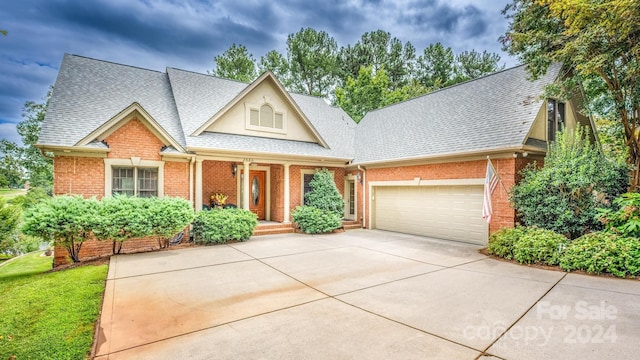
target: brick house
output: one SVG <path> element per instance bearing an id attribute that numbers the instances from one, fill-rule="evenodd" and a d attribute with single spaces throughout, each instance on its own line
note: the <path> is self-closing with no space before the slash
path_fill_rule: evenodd
<path id="1" fill-rule="evenodd" d="M 290 226 L 292 209 L 301 204 L 315 169 L 328 168 L 345 200 L 345 218 L 371 229 L 389 230 L 484 244 L 490 231 L 514 225 L 516 218 L 505 191 L 518 181 L 518 171 L 531 161 L 542 159 L 557 130 L 580 123 L 593 128 L 590 119 L 576 112 L 581 103 L 575 99 L 566 102 L 541 98 L 544 87 L 560 75 L 560 66 L 551 67 L 547 75 L 536 81 L 529 81 L 524 66 L 516 67 L 368 113 L 358 125 L 340 108 L 333 107 L 320 98 L 287 92 L 270 71 L 249 84 L 172 68 L 160 72 L 66 54 L 59 71 L 37 147 L 54 155 L 54 194 L 78 194 L 101 197 L 117 193 L 145 196 L 179 196 L 190 200 L 197 211 L 209 206 L 212 194 L 222 193 L 228 196 L 228 202 L 255 212 L 261 220 Z M 489 226 L 481 216 L 486 161 L 489 156 L 504 185 L 493 193 L 493 220 Z"/>

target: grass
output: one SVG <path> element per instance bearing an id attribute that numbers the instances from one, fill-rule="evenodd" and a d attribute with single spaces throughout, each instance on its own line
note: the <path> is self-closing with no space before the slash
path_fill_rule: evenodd
<path id="1" fill-rule="evenodd" d="M 83 359 L 88 357 L 93 341 L 94 326 L 99 314 L 107 271 L 107 265 L 93 266 L 89 265 L 57 272 L 46 272 L 51 266 L 51 257 L 39 257 L 40 251 L 26 256 L 0 267 L 0 359 L 6 359 L 13 355 L 17 359 Z"/>
<path id="2" fill-rule="evenodd" d="M 15 189 L 1 188 L 0 191 L 0 196 L 5 198 L 7 201 L 17 196 L 26 194 L 26 190 L 22 189 Z"/>

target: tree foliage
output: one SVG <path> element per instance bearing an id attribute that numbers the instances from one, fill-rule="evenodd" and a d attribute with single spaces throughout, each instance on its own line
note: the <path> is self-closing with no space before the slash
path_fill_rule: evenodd
<path id="1" fill-rule="evenodd" d="M 523 180 L 512 188 L 511 199 L 524 225 L 548 229 L 575 238 L 591 231 L 599 230 L 602 226 L 596 218 L 599 207 L 611 207 L 610 200 L 624 192 L 628 181 L 626 166 L 622 163 L 617 163 L 603 156 L 598 147 L 590 142 L 589 135 L 579 128 L 572 132 L 561 133 L 549 149 L 544 161 L 544 167 L 539 168 L 532 164 L 522 171 Z"/>
<path id="2" fill-rule="evenodd" d="M 0 253 L 14 253 L 18 242 L 18 236 L 17 229 L 20 218 L 21 212 L 20 208 L 17 206 L 7 204 L 5 198 L 0 196 Z"/>
<path id="3" fill-rule="evenodd" d="M 237 80 L 245 82 L 250 82 L 256 79 L 257 75 L 255 61 L 256 61 L 252 54 L 248 52 L 247 48 L 243 45 L 238 45 L 234 43 L 233 45 L 222 54 L 214 57 L 214 61 L 216 66 L 212 74 L 220 77 Z"/>
<path id="4" fill-rule="evenodd" d="M 101 200 L 97 216 L 99 220 L 97 226 L 93 228 L 93 232 L 98 240 L 111 240 L 113 244 L 112 246 L 113 254 L 119 254 L 125 241 L 135 238 L 150 236 L 153 234 L 152 224 L 149 220 L 149 203 L 146 199 L 142 198 L 115 195 Z"/>
<path id="5" fill-rule="evenodd" d="M 151 234 L 157 237 L 158 243 L 160 248 L 167 248 L 170 244 L 170 240 L 178 233 L 184 230 L 186 226 L 192 222 L 194 218 L 194 213 L 189 201 L 183 198 L 176 198 L 166 197 L 162 199 L 153 197 L 142 200 L 147 202 L 146 207 L 148 212 L 147 217 L 151 230 Z"/>
<path id="6" fill-rule="evenodd" d="M 342 218 L 345 204 L 343 199 L 335 184 L 332 173 L 325 169 L 321 169 L 315 173 L 313 178 L 310 183 L 311 191 L 305 194 L 305 204 L 322 210 L 331 212 Z"/>
<path id="7" fill-rule="evenodd" d="M 636 1 L 622 0 L 594 0 L 584 1 L 562 0 L 514 0 L 502 11 L 510 21 L 509 30 L 501 39 L 507 52 L 517 56 L 528 65 L 528 69 L 534 78 L 544 74 L 552 62 L 562 62 L 568 70 L 564 75 L 561 86 L 568 93 L 579 91 L 578 87 L 582 80 L 600 81 L 600 86 L 591 86 L 592 96 L 607 98 L 611 103 L 624 130 L 624 136 L 627 147 L 627 161 L 632 166 L 631 187 L 637 190 L 640 185 L 640 84 L 638 77 L 640 70 L 640 3 Z"/>
<path id="8" fill-rule="evenodd" d="M 79 262 L 79 253 L 84 242 L 90 238 L 93 229 L 97 228 L 100 222 L 98 211 L 98 201 L 94 199 L 84 199 L 79 196 L 56 196 L 31 208 L 26 212 L 22 232 L 27 235 L 38 236 L 57 245 L 64 246 L 73 262 Z"/>
<path id="9" fill-rule="evenodd" d="M 0 140 L 0 153 L 2 157 L 0 160 L 0 172 L 8 181 L 10 186 L 17 187 L 23 185 L 25 176 L 28 179 L 31 185 L 44 188 L 48 191 L 52 189 L 53 175 L 53 164 L 52 159 L 45 156 L 35 146 L 38 140 L 41 127 L 46 111 L 51 93 L 50 89 L 43 103 L 38 103 L 31 101 L 27 101 L 24 106 L 22 113 L 23 121 L 17 124 L 17 130 L 22 139 L 23 147 L 5 139 Z"/>
<path id="10" fill-rule="evenodd" d="M 251 74 L 251 69 L 257 68 L 259 73 L 270 70 L 288 91 L 324 97 L 335 105 L 341 106 L 354 120 L 359 121 L 366 112 L 388 105 L 425 94 L 433 90 L 488 74 L 502 68 L 498 64 L 501 58 L 496 54 L 472 50 L 455 55 L 452 50 L 439 43 L 430 45 L 419 58 L 415 48 L 410 42 L 403 42 L 386 31 L 380 30 L 364 33 L 356 43 L 338 48 L 336 40 L 326 32 L 308 28 L 288 35 L 286 51 L 284 55 L 275 50 L 268 51 L 253 67 L 249 64 L 253 57 L 244 46 L 235 44 L 223 54 L 216 57 L 217 75 L 245 81 L 253 76 L 242 76 L 238 74 Z M 237 70 L 231 69 L 237 65 Z"/>

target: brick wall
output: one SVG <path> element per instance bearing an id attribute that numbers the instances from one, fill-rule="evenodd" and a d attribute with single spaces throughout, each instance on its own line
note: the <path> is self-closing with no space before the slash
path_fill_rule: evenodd
<path id="1" fill-rule="evenodd" d="M 271 207 L 270 212 L 272 221 L 282 222 L 285 220 L 284 217 L 284 165 L 270 165 L 271 185 L 271 195 L 270 199 L 271 203 Z"/>
<path id="2" fill-rule="evenodd" d="M 105 174 L 104 161 L 102 158 L 55 156 L 53 161 L 54 165 L 54 187 L 53 191 L 55 195 L 70 194 L 80 194 L 86 197 L 96 196 L 100 199 L 104 194 L 104 178 Z"/>
<path id="3" fill-rule="evenodd" d="M 191 198 L 189 191 L 189 168 L 190 164 L 187 162 L 174 162 L 166 161 L 164 165 L 164 196 L 181 197 L 187 199 Z"/>
<path id="4" fill-rule="evenodd" d="M 146 160 L 161 160 L 160 151 L 164 145 L 138 118 L 133 118 L 107 137 L 104 141 L 109 145 L 110 151 L 107 158 L 127 159 L 134 157 L 139 157 Z"/>
<path id="5" fill-rule="evenodd" d="M 240 175 L 243 164 L 239 164 L 236 176 L 232 176 L 231 168 L 232 162 L 214 161 L 204 160 L 202 166 L 202 181 L 203 185 L 202 194 L 203 198 L 202 203 L 210 206 L 210 200 L 211 196 L 217 193 L 221 193 L 228 196 L 227 203 L 239 205 L 239 199 L 237 199 L 237 179 Z"/>
<path id="6" fill-rule="evenodd" d="M 439 180 L 456 179 L 485 178 L 487 163 L 486 159 L 476 161 L 468 161 L 395 167 L 372 169 L 366 171 L 366 185 L 369 190 L 369 183 L 373 181 L 389 181 L 412 180 L 418 177 L 423 180 Z M 492 159 L 492 163 L 500 177 L 504 186 L 498 185 L 492 196 L 493 215 L 489 229 L 490 233 L 504 227 L 513 227 L 515 223 L 515 211 L 510 205 L 507 192 L 514 184 L 517 179 L 517 174 L 530 160 L 524 159 L 505 158 L 507 159 Z M 367 228 L 370 228 L 369 219 L 369 204 L 367 204 L 366 213 Z M 360 197 L 362 189 L 358 191 Z M 371 195 L 367 193 L 367 198 Z"/>

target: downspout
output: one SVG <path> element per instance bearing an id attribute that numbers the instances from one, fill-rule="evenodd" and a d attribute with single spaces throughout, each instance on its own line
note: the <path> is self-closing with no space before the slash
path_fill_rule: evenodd
<path id="1" fill-rule="evenodd" d="M 367 200 L 366 193 L 366 168 L 359 165 L 357 166 L 358 170 L 362 172 L 362 180 L 363 194 L 362 199 L 363 197 L 362 205 L 363 203 L 362 210 L 362 228 L 366 229 L 366 204 Z"/>
<path id="2" fill-rule="evenodd" d="M 189 192 L 190 200 L 191 204 L 195 211 L 195 204 L 194 199 L 195 201 L 194 188 L 194 173 L 193 168 L 195 161 L 195 156 L 192 156 L 189 163 Z"/>

